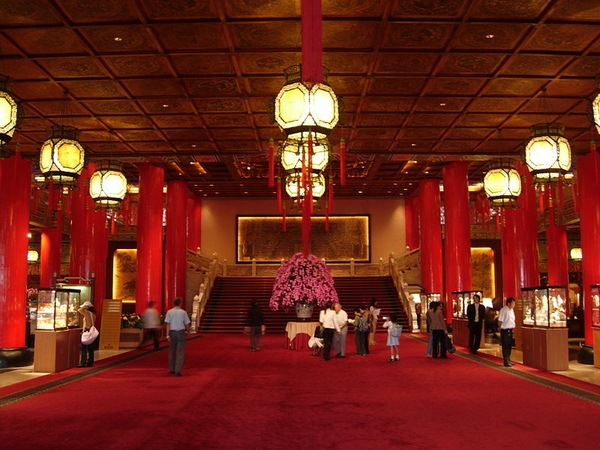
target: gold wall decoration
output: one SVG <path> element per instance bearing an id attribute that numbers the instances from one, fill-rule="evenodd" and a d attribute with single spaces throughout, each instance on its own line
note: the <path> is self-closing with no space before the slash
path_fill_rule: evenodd
<path id="1" fill-rule="evenodd" d="M 251 262 L 254 258 L 258 262 L 279 262 L 283 259 L 287 259 L 296 253 L 303 251 L 301 232 L 301 216 L 286 217 L 286 232 L 282 228 L 282 218 L 278 216 L 237 216 L 237 262 Z M 347 262 L 353 259 L 357 262 L 370 262 L 370 215 L 354 215 L 350 216 L 329 216 L 329 228 L 327 232 L 325 217 L 321 216 L 313 216 L 311 220 L 310 249 L 311 253 L 330 262 Z"/>
<path id="2" fill-rule="evenodd" d="M 137 249 L 118 249 L 114 252 L 113 259 L 113 299 L 121 300 L 126 303 L 135 301 L 136 291 L 136 277 Z"/>

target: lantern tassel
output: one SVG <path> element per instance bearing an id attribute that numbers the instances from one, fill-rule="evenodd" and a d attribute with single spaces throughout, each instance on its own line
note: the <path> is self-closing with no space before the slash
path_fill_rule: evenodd
<path id="1" fill-rule="evenodd" d="M 274 142 L 273 138 L 270 138 L 269 140 L 268 159 L 269 157 L 268 165 L 269 163 L 268 172 L 268 186 L 273 188 L 274 184 L 274 178 L 275 168 L 274 170 L 275 164 L 274 162 L 275 156 Z"/>
<path id="2" fill-rule="evenodd" d="M 340 182 L 342 186 L 346 186 L 346 146 L 344 138 L 340 139 Z"/>
<path id="3" fill-rule="evenodd" d="M 282 194 L 281 177 L 277 177 L 277 183 L 276 187 L 277 197 L 277 211 L 281 213 L 282 211 Z"/>
<path id="4" fill-rule="evenodd" d="M 286 223 L 286 205 L 287 204 L 283 203 L 282 208 L 282 231 L 285 232 L 286 232 L 287 228 Z"/>
<path id="5" fill-rule="evenodd" d="M 329 229 L 329 202 L 326 202 L 325 207 L 325 229 L 328 233 Z"/>

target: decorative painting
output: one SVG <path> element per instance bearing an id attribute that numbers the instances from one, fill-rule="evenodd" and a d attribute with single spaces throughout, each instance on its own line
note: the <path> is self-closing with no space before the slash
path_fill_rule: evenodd
<path id="1" fill-rule="evenodd" d="M 472 282 L 473 290 L 481 290 L 483 294 L 483 297 L 495 299 L 495 275 L 494 252 L 492 248 L 482 247 L 471 247 L 471 254 Z"/>
<path id="2" fill-rule="evenodd" d="M 113 259 L 113 294 L 112 298 L 124 301 L 131 301 L 136 299 L 136 277 L 137 249 L 118 249 L 114 252 Z"/>
<path id="3" fill-rule="evenodd" d="M 298 216 L 286 217 L 284 230 L 281 216 L 237 216 L 237 263 L 251 262 L 254 258 L 257 262 L 279 262 L 283 259 L 287 259 L 296 253 L 303 251 L 301 232 L 302 224 L 302 218 Z M 370 262 L 370 216 L 366 215 L 356 216 L 330 216 L 328 230 L 326 230 L 326 217 L 316 216 L 311 217 L 310 253 L 324 259 L 328 262 L 347 262 L 351 260 L 358 262 Z"/>

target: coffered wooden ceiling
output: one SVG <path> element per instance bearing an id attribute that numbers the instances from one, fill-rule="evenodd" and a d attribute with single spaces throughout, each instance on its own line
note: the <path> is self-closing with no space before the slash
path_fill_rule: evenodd
<path id="1" fill-rule="evenodd" d="M 13 94 L 24 103 L 25 119 L 9 148 L 19 145 L 24 155 L 35 160 L 50 124 L 77 125 L 91 161 L 120 158 L 130 181 L 137 182 L 137 165 L 146 160 L 165 167 L 166 179 L 184 179 L 195 194 L 220 197 L 275 196 L 266 179 L 268 138 L 281 141 L 284 135 L 271 120 L 267 105 L 284 83 L 283 70 L 301 59 L 300 0 L 0 0 L 0 72 L 14 78 Z M 336 149 L 342 136 L 348 141 L 348 184 L 336 187 L 336 196 L 398 196 L 412 192 L 419 178 L 441 175 L 443 165 L 456 160 L 470 160 L 470 180 L 479 181 L 489 159 L 500 156 L 520 157 L 532 124 L 550 121 L 563 122 L 575 155 L 588 151 L 590 139 L 595 137 L 586 114 L 589 99 L 598 87 L 594 77 L 600 73 L 600 0 L 323 0 L 323 59 L 330 72 L 329 83 L 345 103 L 343 121 L 329 136 Z M 331 166 L 335 176 L 338 170 L 336 161 Z"/>

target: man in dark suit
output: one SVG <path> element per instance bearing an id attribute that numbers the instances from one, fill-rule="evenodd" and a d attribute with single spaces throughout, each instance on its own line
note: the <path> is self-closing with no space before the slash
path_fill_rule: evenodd
<path id="1" fill-rule="evenodd" d="M 467 313 L 469 332 L 469 346 L 472 354 L 476 355 L 480 345 L 482 331 L 485 315 L 485 307 L 480 303 L 481 299 L 479 294 L 473 294 L 473 303 L 469 304 L 467 308 Z"/>

